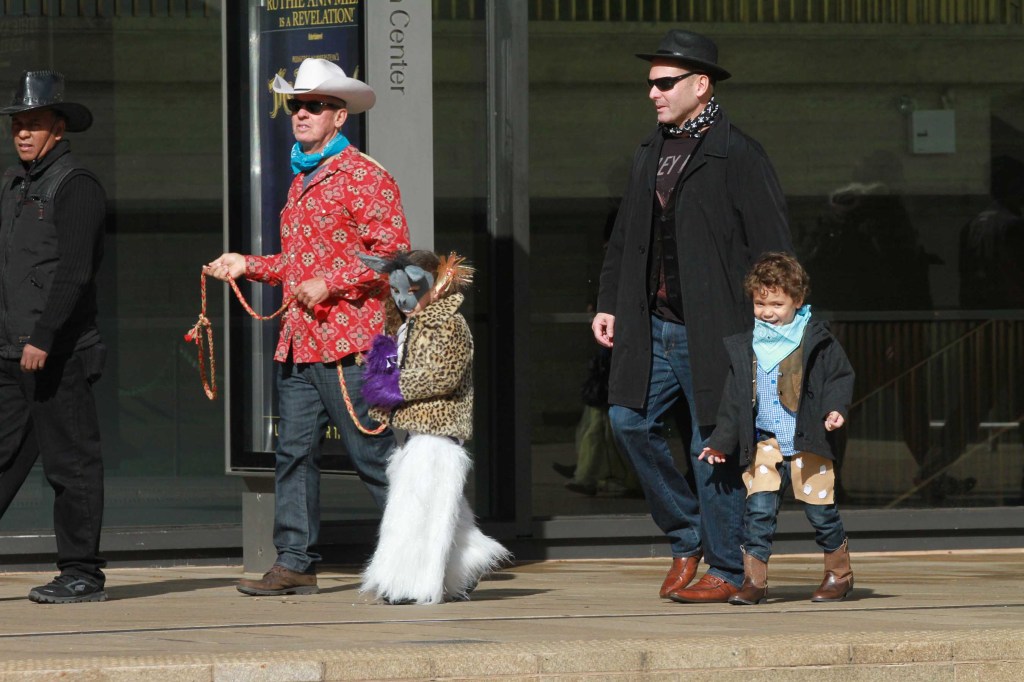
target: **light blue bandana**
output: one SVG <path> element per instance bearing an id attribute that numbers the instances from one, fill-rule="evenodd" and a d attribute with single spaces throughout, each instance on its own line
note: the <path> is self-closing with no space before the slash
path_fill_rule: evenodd
<path id="1" fill-rule="evenodd" d="M 793 321 L 786 325 L 776 326 L 756 319 L 753 332 L 753 347 L 759 366 L 767 372 L 771 371 L 784 359 L 799 347 L 807 324 L 811 318 L 811 305 L 804 305 L 797 311 Z"/>
<path id="2" fill-rule="evenodd" d="M 339 131 L 320 152 L 309 154 L 303 152 L 300 145 L 297 141 L 291 151 L 290 160 L 293 173 L 298 174 L 302 172 L 308 172 L 316 168 L 324 158 L 332 156 L 344 150 L 351 142 Z"/>

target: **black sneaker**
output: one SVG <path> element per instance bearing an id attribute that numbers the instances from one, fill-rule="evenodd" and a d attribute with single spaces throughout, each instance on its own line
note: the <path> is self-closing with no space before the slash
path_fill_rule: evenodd
<path id="1" fill-rule="evenodd" d="M 29 600 L 37 603 L 58 604 L 106 601 L 108 597 L 103 588 L 88 577 L 62 574 L 55 577 L 49 584 L 33 588 L 28 595 Z"/>

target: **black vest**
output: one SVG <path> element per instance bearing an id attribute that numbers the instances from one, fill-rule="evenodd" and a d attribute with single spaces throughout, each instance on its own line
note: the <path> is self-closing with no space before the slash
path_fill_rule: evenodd
<path id="1" fill-rule="evenodd" d="M 61 142 L 43 159 L 42 167 L 27 174 L 17 165 L 5 171 L 0 189 L 0 358 L 19 359 L 25 344 L 30 342 L 35 324 L 44 311 L 59 262 L 58 238 L 54 220 L 55 212 L 54 199 L 62 183 L 73 174 L 94 175 L 78 166 L 65 141 Z M 64 354 L 94 345 L 100 341 L 96 323 L 96 284 L 91 283 L 72 316 L 58 333 L 50 354 Z"/>

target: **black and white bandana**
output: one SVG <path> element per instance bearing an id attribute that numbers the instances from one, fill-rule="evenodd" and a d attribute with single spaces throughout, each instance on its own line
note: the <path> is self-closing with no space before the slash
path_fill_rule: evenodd
<path id="1" fill-rule="evenodd" d="M 695 118 L 687 120 L 680 126 L 676 126 L 672 124 L 660 124 L 663 131 L 669 135 L 676 136 L 688 135 L 693 138 L 698 139 L 703 136 L 702 129 L 713 124 L 718 117 L 720 108 L 713 95 L 712 97 L 704 108 Z"/>

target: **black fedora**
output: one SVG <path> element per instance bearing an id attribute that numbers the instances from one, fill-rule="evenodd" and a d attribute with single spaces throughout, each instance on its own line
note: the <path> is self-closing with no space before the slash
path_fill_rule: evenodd
<path id="1" fill-rule="evenodd" d="M 660 43 L 655 53 L 637 53 L 637 57 L 649 61 L 656 59 L 663 59 L 674 60 L 696 67 L 701 73 L 706 73 L 716 80 L 727 80 L 731 75 L 728 71 L 717 64 L 718 52 L 716 44 L 710 39 L 704 36 L 693 32 L 677 29 L 673 29 L 668 31 Z"/>
<path id="2" fill-rule="evenodd" d="M 65 78 L 60 72 L 48 71 L 24 71 L 14 94 L 11 105 L 0 109 L 0 115 L 12 115 L 37 109 L 50 108 L 60 113 L 66 120 L 66 131 L 71 132 L 82 132 L 89 128 L 93 120 L 91 112 L 84 105 L 64 101 Z"/>

